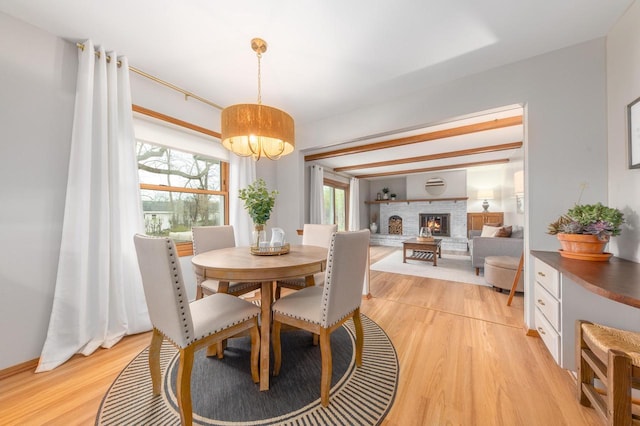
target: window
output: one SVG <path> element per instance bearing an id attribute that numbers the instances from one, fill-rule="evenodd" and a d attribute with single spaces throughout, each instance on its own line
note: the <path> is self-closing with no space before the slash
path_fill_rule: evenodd
<path id="1" fill-rule="evenodd" d="M 192 241 L 191 230 L 192 226 L 221 225 L 228 223 L 228 164 L 217 159 L 145 142 L 137 141 L 137 156 L 145 230 L 148 235 L 167 236 L 175 240 L 180 255 L 192 255 Z"/>
<path id="2" fill-rule="evenodd" d="M 324 179 L 323 191 L 324 199 L 324 214 L 323 223 L 330 224 L 338 224 L 338 231 L 345 231 L 348 227 L 348 207 L 347 207 L 349 195 L 348 196 L 349 184 L 328 179 Z"/>

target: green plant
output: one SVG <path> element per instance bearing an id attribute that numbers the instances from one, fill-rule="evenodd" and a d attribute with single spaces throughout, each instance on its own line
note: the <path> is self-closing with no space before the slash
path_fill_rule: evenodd
<path id="1" fill-rule="evenodd" d="M 572 234 L 589 234 L 596 235 L 601 239 L 607 236 L 613 236 L 620 235 L 621 231 L 621 225 L 624 221 L 623 213 L 618 209 L 605 206 L 598 202 L 595 204 L 587 204 L 581 205 L 577 204 L 557 220 L 549 224 L 547 233 L 554 235 L 559 233 Z"/>
<path id="2" fill-rule="evenodd" d="M 274 190 L 270 192 L 268 190 L 265 181 L 261 178 L 244 188 L 239 190 L 239 198 L 244 201 L 244 206 L 255 225 L 264 225 L 270 217 L 271 212 L 275 204 L 275 201 L 278 191 Z"/>
<path id="3" fill-rule="evenodd" d="M 390 191 L 388 187 L 384 187 L 382 190 L 382 192 L 386 194 L 390 192 Z"/>

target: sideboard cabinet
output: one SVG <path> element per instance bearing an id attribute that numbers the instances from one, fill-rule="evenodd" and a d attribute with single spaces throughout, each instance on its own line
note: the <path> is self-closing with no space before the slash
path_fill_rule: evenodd
<path id="1" fill-rule="evenodd" d="M 504 212 L 479 212 L 477 213 L 467 213 L 467 236 L 469 235 L 469 231 L 474 230 L 482 230 L 483 226 L 487 224 L 497 224 L 504 225 Z"/>
<path id="2" fill-rule="evenodd" d="M 533 291 L 535 298 L 535 327 L 548 350 L 561 367 L 572 371 L 576 371 L 575 356 L 575 322 L 579 319 L 585 320 L 627 330 L 640 332 L 640 269 L 640 265 L 614 257 L 608 262 L 594 262 L 561 258 L 557 252 L 531 251 L 534 258 L 533 266 L 535 279 Z"/>

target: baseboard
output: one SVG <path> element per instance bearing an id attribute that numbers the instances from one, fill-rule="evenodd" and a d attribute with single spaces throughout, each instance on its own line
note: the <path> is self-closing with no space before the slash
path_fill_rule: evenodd
<path id="1" fill-rule="evenodd" d="M 37 358 L 32 360 L 21 363 L 4 369 L 0 370 L 0 380 L 4 379 L 19 373 L 32 370 L 35 370 L 39 362 L 39 358 Z"/>

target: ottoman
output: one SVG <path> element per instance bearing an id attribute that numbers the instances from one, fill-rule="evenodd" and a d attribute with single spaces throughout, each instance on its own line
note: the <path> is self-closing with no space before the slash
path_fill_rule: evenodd
<path id="1" fill-rule="evenodd" d="M 508 256 L 489 256 L 485 258 L 484 267 L 484 273 L 485 281 L 497 289 L 510 291 L 516 274 L 519 263 L 519 258 Z M 525 291 L 523 281 L 524 273 L 522 273 L 516 288 L 516 291 L 521 292 Z"/>

